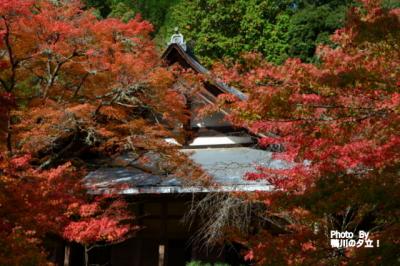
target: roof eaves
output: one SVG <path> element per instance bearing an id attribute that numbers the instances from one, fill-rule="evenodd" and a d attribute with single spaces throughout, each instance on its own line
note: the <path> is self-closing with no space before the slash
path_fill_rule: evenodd
<path id="1" fill-rule="evenodd" d="M 150 194 L 168 194 L 199 193 L 206 193 L 215 192 L 213 193 L 222 192 L 255 192 L 257 191 L 270 192 L 274 190 L 274 187 L 271 185 L 259 184 L 253 184 L 251 185 L 245 184 L 241 185 L 229 185 L 210 187 L 202 187 L 198 186 L 190 187 L 165 186 L 147 187 L 134 187 L 123 189 L 97 188 L 88 192 L 95 195 L 97 194 L 110 193 L 117 191 L 118 194 L 125 195 Z"/>
<path id="2" fill-rule="evenodd" d="M 211 75 L 210 71 L 202 65 L 195 59 L 184 51 L 178 44 L 172 43 L 174 44 L 170 44 L 163 54 L 161 58 L 166 59 L 168 55 L 172 50 L 172 49 L 176 49 L 179 54 L 184 58 L 187 64 L 193 69 L 199 73 L 209 75 Z M 225 83 L 221 81 L 216 81 L 213 77 L 212 82 L 212 83 L 219 88 L 223 92 L 232 94 L 236 96 L 241 100 L 247 100 L 247 95 L 235 88 L 230 86 Z"/>

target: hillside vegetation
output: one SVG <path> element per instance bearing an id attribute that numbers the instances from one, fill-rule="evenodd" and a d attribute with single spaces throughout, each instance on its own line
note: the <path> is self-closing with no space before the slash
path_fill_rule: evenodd
<path id="1" fill-rule="evenodd" d="M 175 27 L 178 27 L 203 63 L 210 66 L 215 60 L 225 58 L 234 59 L 244 52 L 259 52 L 271 62 L 277 64 L 283 63 L 287 58 L 296 57 L 306 62 L 317 62 L 318 58 L 314 56 L 316 48 L 319 44 L 332 44 L 329 37 L 334 31 L 344 25 L 346 13 L 349 7 L 355 5 L 354 0 L 201 0 L 105 0 L 84 0 L 87 6 L 96 8 L 97 15 L 104 17 L 117 17 L 127 21 L 139 13 L 153 24 L 155 28 L 153 35 L 160 50 L 164 48 Z M 395 0 L 386 0 L 383 5 L 387 8 L 400 7 L 400 2 Z"/>

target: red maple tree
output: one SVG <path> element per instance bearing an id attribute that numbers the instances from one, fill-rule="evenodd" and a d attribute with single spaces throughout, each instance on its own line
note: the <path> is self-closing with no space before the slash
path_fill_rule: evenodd
<path id="1" fill-rule="evenodd" d="M 279 227 L 274 230 L 261 232 L 244 241 L 251 249 L 245 258 L 252 259 L 260 265 L 331 265 L 335 264 L 392 265 L 398 263 L 399 245 L 397 237 L 399 233 L 399 169 L 400 81 L 400 9 L 387 10 L 382 8 L 379 1 L 364 1 L 361 6 L 349 10 L 346 26 L 331 36 L 335 46 L 323 46 L 318 48 L 319 64 L 306 64 L 297 59 L 290 59 L 282 66 L 271 65 L 256 54 L 245 54 L 241 63 L 225 66 L 221 64 L 215 66 L 215 70 L 227 81 L 248 93 L 248 101 L 240 101 L 224 96 L 220 97 L 221 106 L 233 110 L 229 118 L 234 124 L 245 127 L 260 136 L 259 146 L 269 148 L 279 145 L 284 151 L 274 153 L 274 157 L 288 161 L 287 169 L 273 169 L 259 167 L 258 172 L 248 174 L 249 179 L 267 179 L 277 190 L 272 193 L 259 193 L 257 199 L 266 205 L 266 215 Z M 370 231 L 372 240 L 380 240 L 380 247 L 373 249 L 358 248 L 337 249 L 330 247 L 329 230 L 350 231 Z"/>
<path id="2" fill-rule="evenodd" d="M 11 158 L 7 157 L 2 153 L 0 157 L 0 217 L 0 265 L 26 265 L 30 263 L 44 266 L 46 255 L 41 248 L 41 241 L 45 235 L 56 235 L 63 231 L 65 226 L 69 223 L 69 219 L 64 213 L 70 204 L 77 202 L 82 195 L 77 174 L 69 162 L 49 170 L 40 170 L 36 169 L 29 164 L 31 157 L 30 155 L 19 156 Z"/>
<path id="3" fill-rule="evenodd" d="M 133 232 L 139 229 L 139 227 L 133 225 L 133 219 L 132 214 L 129 213 L 127 204 L 123 199 L 119 199 L 112 195 L 96 196 L 92 203 L 85 204 L 81 205 L 76 203 L 70 205 L 67 212 L 70 217 L 77 217 L 64 230 L 64 237 L 69 240 L 82 244 L 85 250 L 85 265 L 88 265 L 89 261 L 89 251 L 97 247 L 124 241 L 131 236 Z"/>
<path id="4" fill-rule="evenodd" d="M 50 1 L 0 0 L 0 163 L 0 195 L 2 239 L 0 254 L 1 259 L 10 258 L 3 264 L 20 265 L 22 260 L 43 261 L 43 251 L 40 247 L 40 240 L 51 232 L 88 246 L 98 241 L 113 242 L 127 234 L 137 227 L 124 225 L 124 221 L 129 217 L 120 199 L 110 205 L 104 205 L 102 200 L 86 196 L 80 180 L 87 171 L 85 159 L 92 157 L 111 157 L 130 150 L 140 158 L 150 150 L 158 152 L 161 156 L 163 171 L 183 176 L 196 175 L 201 170 L 185 164 L 187 158 L 163 140 L 168 136 L 181 137 L 183 125 L 188 120 L 185 99 L 171 87 L 177 77 L 162 67 L 150 36 L 152 25 L 138 16 L 126 23 L 116 19 L 99 20 L 78 1 Z M 90 215 L 84 214 L 82 208 L 97 205 L 102 206 Z M 75 215 L 71 214 L 77 204 L 83 205 Z M 5 254 L 21 254 L 21 260 L 16 256 L 9 257 Z M 34 246 L 29 252 L 20 252 Z"/>

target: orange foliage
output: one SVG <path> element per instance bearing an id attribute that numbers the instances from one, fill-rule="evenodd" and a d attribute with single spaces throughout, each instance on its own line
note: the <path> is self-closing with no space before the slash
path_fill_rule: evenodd
<path id="1" fill-rule="evenodd" d="M 175 135 L 179 139 L 181 125 L 188 120 L 184 96 L 171 90 L 176 76 L 160 66 L 154 44 L 149 37 L 153 26 L 138 16 L 126 23 L 116 19 L 99 20 L 89 11 L 83 10 L 80 1 L 50 1 L 0 0 L 0 147 L 1 155 L 0 180 L 0 214 L 1 239 L 12 239 L 33 230 L 38 241 L 50 232 L 60 235 L 67 224 L 73 220 L 65 235 L 68 239 L 83 242 L 103 240 L 112 242 L 134 228 L 119 228 L 119 219 L 103 208 L 103 213 L 90 220 L 83 211 L 79 221 L 67 215 L 67 203 L 84 203 L 85 199 L 84 193 L 80 193 L 80 183 L 76 178 L 81 178 L 85 171 L 85 163 L 80 155 L 84 153 L 108 156 L 128 151 L 138 152 L 152 150 L 162 154 L 166 171 L 184 175 L 191 174 L 201 175 L 201 170 L 186 165 L 186 157 L 178 153 L 176 148 L 166 143 L 163 137 Z M 101 237 L 87 237 L 80 234 L 84 227 L 98 221 L 98 232 L 93 234 Z M 114 229 L 120 233 L 116 235 L 102 234 Z M 30 154 L 29 160 L 23 154 Z M 28 237 L 23 240 L 28 245 Z"/>

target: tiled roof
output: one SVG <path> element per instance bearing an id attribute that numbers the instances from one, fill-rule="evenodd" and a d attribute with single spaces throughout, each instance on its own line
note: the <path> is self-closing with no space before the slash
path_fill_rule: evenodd
<path id="1" fill-rule="evenodd" d="M 92 192 L 103 192 L 114 188 L 123 185 L 120 191 L 123 194 L 176 193 L 210 192 L 225 191 L 269 191 L 273 188 L 265 181 L 250 181 L 245 178 L 246 173 L 256 171 L 256 166 L 262 166 L 275 169 L 280 169 L 288 167 L 286 163 L 280 160 L 276 160 L 272 159 L 272 153 L 262 150 L 246 147 L 237 147 L 235 148 L 186 149 L 181 152 L 188 153 L 192 160 L 203 168 L 213 179 L 215 186 L 205 187 L 185 185 L 177 178 L 173 176 L 166 176 L 146 172 L 135 167 L 138 163 L 133 157 L 127 156 L 123 157 L 127 165 L 123 167 L 106 167 L 100 168 L 88 174 L 85 179 L 85 183 L 91 188 Z M 155 167 L 154 165 L 148 168 Z"/>

